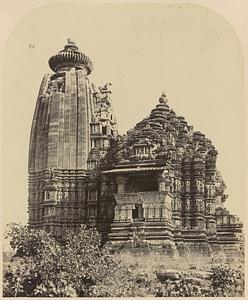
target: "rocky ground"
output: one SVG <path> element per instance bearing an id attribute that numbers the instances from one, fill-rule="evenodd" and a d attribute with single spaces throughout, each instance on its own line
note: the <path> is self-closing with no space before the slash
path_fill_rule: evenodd
<path id="1" fill-rule="evenodd" d="M 216 294 L 219 293 L 219 296 L 244 296 L 244 277 L 236 274 L 244 274 L 244 261 L 239 258 L 227 258 L 221 255 L 214 257 L 193 256 L 172 258 L 157 253 L 141 254 L 127 253 L 118 254 L 118 255 L 123 264 L 127 266 L 130 270 L 132 272 L 136 274 L 139 281 L 151 286 L 151 290 L 152 294 L 160 297 L 171 296 L 210 296 L 210 291 L 216 288 Z M 236 281 L 233 279 L 237 277 Z M 214 281 L 215 286 L 212 285 Z"/>

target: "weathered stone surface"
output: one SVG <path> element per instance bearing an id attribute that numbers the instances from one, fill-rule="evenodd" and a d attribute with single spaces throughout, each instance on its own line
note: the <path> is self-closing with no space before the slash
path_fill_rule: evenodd
<path id="1" fill-rule="evenodd" d="M 191 283 L 193 285 L 197 286 L 206 287 L 207 285 L 207 283 L 205 279 L 203 279 L 196 277 L 188 277 L 184 278 L 184 279 L 186 283 Z"/>
<path id="2" fill-rule="evenodd" d="M 118 135 L 117 125 L 112 106 L 112 92 L 110 83 L 98 88 L 90 83 L 88 76 L 93 68 L 91 60 L 79 50 L 75 43 L 70 42 L 57 54 L 48 61 L 55 74 L 46 74 L 43 78 L 38 96 L 31 129 L 29 153 L 29 225 L 35 228 L 45 228 L 57 236 L 62 236 L 64 230 L 68 227 L 76 229 L 82 222 L 97 226 L 105 240 L 110 240 L 114 248 L 130 251 L 145 251 L 152 250 L 172 255 L 186 255 L 194 253 L 209 255 L 223 251 L 228 256 L 243 253 L 242 222 L 223 207 L 227 197 L 225 190 L 226 186 L 216 166 L 217 152 L 211 141 L 202 133 L 193 129 L 182 116 L 178 116 L 169 106 L 165 92 L 159 97 L 159 102 L 149 115 L 123 136 Z"/>
<path id="3" fill-rule="evenodd" d="M 162 271 L 156 273 L 157 279 L 162 283 L 163 283 L 167 280 L 171 280 L 173 281 L 180 280 L 182 276 L 180 271 L 176 270 L 169 269 L 164 271 L 160 272 Z"/>

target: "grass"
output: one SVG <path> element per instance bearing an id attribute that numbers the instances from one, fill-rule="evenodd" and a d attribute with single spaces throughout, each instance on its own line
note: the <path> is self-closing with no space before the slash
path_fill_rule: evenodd
<path id="1" fill-rule="evenodd" d="M 196 271 L 209 271 L 213 265 L 216 265 L 216 260 L 220 263 L 227 263 L 227 260 L 224 258 L 215 259 L 208 257 L 194 255 L 187 257 L 180 257 L 172 258 L 162 254 L 158 253 L 153 253 L 151 252 L 147 254 L 143 253 L 133 253 L 124 252 L 116 255 L 121 261 L 124 265 L 132 269 L 136 273 L 145 273 L 153 277 L 156 271 L 162 271 L 170 269 L 177 270 L 183 272 L 191 273 L 195 270 Z M 242 268 L 243 270 L 244 266 L 243 263 L 237 260 L 230 263 L 231 267 Z"/>

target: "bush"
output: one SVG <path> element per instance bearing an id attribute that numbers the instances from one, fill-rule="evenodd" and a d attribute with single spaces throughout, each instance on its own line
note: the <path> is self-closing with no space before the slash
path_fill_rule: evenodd
<path id="1" fill-rule="evenodd" d="M 244 276 L 241 270 L 232 268 L 230 266 L 226 265 L 219 265 L 217 266 L 213 266 L 211 269 L 211 273 L 210 277 L 211 283 L 210 289 L 211 287 L 211 296 L 226 296 L 230 297 L 235 296 L 242 296 L 244 289 Z"/>
<path id="2" fill-rule="evenodd" d="M 168 280 L 163 284 L 158 284 L 156 288 L 155 289 L 155 296 L 158 297 L 185 297 L 206 296 L 206 291 L 199 286 L 188 282 L 184 279 L 182 279 L 178 281 L 174 281 Z"/>
<path id="3" fill-rule="evenodd" d="M 146 293 L 146 289 L 136 281 L 134 276 L 110 253 L 109 249 L 105 247 L 101 247 L 101 237 L 95 229 L 89 229 L 83 224 L 77 233 L 67 232 L 63 244 L 57 241 L 44 231 L 30 229 L 26 226 L 22 226 L 12 223 L 6 237 L 10 238 L 10 245 L 15 251 L 13 258 L 4 274 L 4 281 L 3 292 L 5 297 L 75 297 L 96 296 L 144 296 Z"/>

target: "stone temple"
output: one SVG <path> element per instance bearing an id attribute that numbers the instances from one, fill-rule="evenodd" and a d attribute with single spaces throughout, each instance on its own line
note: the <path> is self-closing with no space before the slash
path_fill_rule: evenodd
<path id="1" fill-rule="evenodd" d="M 112 105 L 111 83 L 99 88 L 90 83 L 89 76 L 93 69 L 92 61 L 78 49 L 74 42 L 68 39 L 67 46 L 49 59 L 49 65 L 53 72 L 44 76 L 40 87 L 32 124 L 29 152 L 29 224 L 31 228 L 43 228 L 60 239 L 68 228 L 76 231 L 79 225 L 83 223 L 96 226 L 103 236 L 104 240 L 109 242 L 116 251 L 128 249 L 153 249 L 170 254 L 176 253 L 182 255 L 189 252 L 201 253 L 207 255 L 221 251 L 231 255 L 242 251 L 243 239 L 241 222 L 223 206 L 228 196 L 224 193 L 226 187 L 220 173 L 216 168 L 217 151 L 209 138 L 202 133 L 193 129 L 182 116 L 178 116 L 169 106 L 166 94 L 162 94 L 156 106 L 150 114 L 124 135 L 118 135 L 117 124 Z"/>

